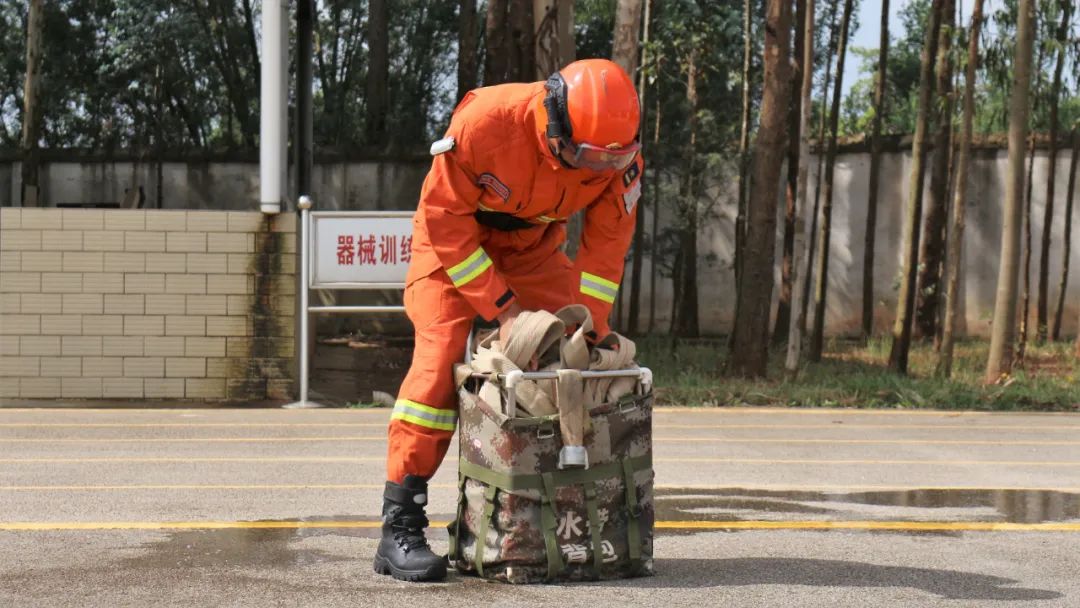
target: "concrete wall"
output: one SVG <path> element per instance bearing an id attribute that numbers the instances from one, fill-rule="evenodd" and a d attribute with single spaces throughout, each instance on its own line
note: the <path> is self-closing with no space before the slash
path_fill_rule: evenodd
<path id="1" fill-rule="evenodd" d="M 0 398 L 164 398 L 253 400 L 288 399 L 294 382 L 294 339 L 296 222 L 293 213 L 269 219 L 257 212 L 154 211 L 0 208 Z"/>
<path id="2" fill-rule="evenodd" d="M 999 261 L 1007 156 L 1006 150 L 978 151 L 970 169 L 962 278 L 961 329 L 973 335 L 988 335 L 993 310 Z M 835 177 L 827 307 L 827 331 L 834 335 L 858 335 L 861 326 L 863 257 L 869 174 L 869 154 L 857 153 L 838 155 Z M 911 158 L 910 152 L 894 152 L 883 155 L 875 252 L 875 333 L 889 333 L 894 315 L 902 253 L 902 235 Z M 734 312 L 733 255 L 736 183 L 720 184 L 726 202 L 718 208 L 719 219 L 702 229 L 699 239 L 699 289 L 701 329 L 706 333 L 729 332 Z M 1068 181 L 1069 151 L 1060 152 L 1057 163 L 1053 239 L 1050 258 L 1050 315 L 1055 314 L 1063 255 L 1064 210 Z M 1037 152 L 1033 178 L 1032 207 L 1031 323 L 1035 323 L 1035 308 L 1049 161 L 1045 152 Z M 1080 307 L 1080 191 L 1077 195 L 1072 227 L 1073 243 L 1063 326 L 1064 333 L 1075 335 Z M 660 279 L 657 286 L 657 329 L 667 330 L 672 303 L 671 279 Z M 645 260 L 641 327 L 648 325 L 649 261 Z M 783 221 L 778 220 L 776 280 L 779 284 Z M 809 199 L 812 205 L 817 165 L 815 158 L 811 169 Z M 668 225 L 672 210 L 661 209 L 661 227 Z M 651 232 L 652 210 L 647 208 L 646 229 Z M 811 212 L 806 210 L 806 227 L 811 226 Z M 783 214 L 782 200 L 777 207 Z"/>
<path id="3" fill-rule="evenodd" d="M 317 164 L 313 171 L 313 195 L 319 209 L 385 209 L 414 208 L 420 185 L 431 162 L 426 159 L 386 162 L 325 162 Z M 183 161 L 162 163 L 162 209 L 258 210 L 258 162 Z M 60 162 L 52 161 L 41 164 L 41 196 L 47 207 L 77 203 L 119 203 L 127 189 L 142 187 L 145 194 L 144 208 L 157 208 L 157 166 L 152 163 L 109 161 Z M 20 200 L 21 185 L 20 162 L 0 162 L 0 206 L 11 206 Z"/>
<path id="4" fill-rule="evenodd" d="M 962 325 L 975 334 L 986 334 L 994 304 L 1007 154 L 1006 150 L 978 149 L 971 167 L 963 282 L 965 290 Z M 832 334 L 856 333 L 861 322 L 862 264 L 870 156 L 863 151 L 839 155 L 836 168 L 834 211 L 830 263 L 827 329 Z M 429 161 L 418 158 L 394 161 L 328 161 L 315 164 L 315 198 L 318 209 L 414 209 Z M 255 209 L 257 198 L 257 163 L 171 162 L 164 165 L 165 206 L 169 208 Z M 883 156 L 875 270 L 875 331 L 888 333 L 895 308 L 897 275 L 900 265 L 902 231 L 910 165 L 910 151 L 892 151 Z M 713 334 L 728 332 L 732 321 L 734 300 L 732 269 L 735 183 L 731 180 L 716 186 L 726 197 L 717 210 L 720 219 L 703 226 L 699 239 L 699 284 L 702 331 Z M 86 162 L 48 162 L 43 171 L 43 194 L 49 203 L 118 200 L 131 183 L 144 183 L 148 205 L 154 204 L 153 164 Z M 1056 306 L 1056 289 L 1062 261 L 1061 243 L 1070 151 L 1064 149 L 1058 157 L 1054 240 L 1051 256 L 1051 301 Z M 1031 272 L 1033 294 L 1036 289 L 1048 163 L 1044 149 L 1036 155 L 1032 209 L 1034 254 Z M 1075 333 L 1080 304 L 1080 208 L 1074 215 L 1073 233 L 1078 245 L 1073 247 L 1065 329 Z M 18 199 L 18 162 L 0 163 L 0 206 Z M 657 329 L 665 329 L 670 321 L 671 280 L 661 279 L 657 286 Z M 649 262 L 646 258 L 641 326 L 648 323 Z M 320 326 L 333 325 L 342 331 L 355 321 L 350 318 L 319 319 Z M 371 294 L 342 294 L 341 303 L 355 303 Z M 661 226 L 670 222 L 671 209 L 661 209 Z M 810 182 L 814 184 L 817 163 L 814 159 Z M 647 230 L 653 215 L 647 203 Z"/>

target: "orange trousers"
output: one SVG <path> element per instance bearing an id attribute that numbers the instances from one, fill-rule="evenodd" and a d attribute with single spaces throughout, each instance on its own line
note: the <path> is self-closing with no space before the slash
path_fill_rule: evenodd
<path id="1" fill-rule="evenodd" d="M 387 480 L 400 484 L 407 473 L 427 479 L 434 475 L 447 452 L 454 430 L 458 402 L 452 376 L 453 365 L 463 361 L 469 333 L 477 313 L 453 285 L 440 264 L 437 269 L 408 283 L 403 294 L 406 311 L 415 328 L 415 346 L 411 365 L 399 391 L 396 411 L 405 403 L 415 422 L 395 418 L 390 422 L 387 464 Z M 511 232 L 482 229 L 481 245 L 493 261 L 493 266 L 506 280 L 523 310 L 556 310 L 574 302 L 577 283 L 570 261 L 559 247 L 565 239 L 565 230 L 559 223 Z M 414 243 L 413 264 L 431 263 L 424 257 L 435 255 L 421 243 Z"/>

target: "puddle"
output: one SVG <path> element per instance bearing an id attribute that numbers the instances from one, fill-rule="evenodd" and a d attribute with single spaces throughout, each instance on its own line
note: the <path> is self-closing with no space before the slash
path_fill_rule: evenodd
<path id="1" fill-rule="evenodd" d="M 146 544 L 147 553 L 128 561 L 141 568 L 195 568 L 241 566 L 251 566 L 267 568 L 283 568 L 306 565 L 347 561 L 355 561 L 355 556 L 332 554 L 321 550 L 304 548 L 302 542 L 305 538 L 323 536 L 378 538 L 379 530 L 375 528 L 250 528 L 246 529 L 212 529 L 171 531 L 165 540 Z M 283 520 L 288 521 L 357 521 L 360 517 L 332 517 Z"/>
<path id="2" fill-rule="evenodd" d="M 854 511 L 866 511 L 868 507 L 886 507 L 903 508 L 905 515 L 924 510 L 947 510 L 951 511 L 949 520 L 956 519 L 953 513 L 970 511 L 981 520 L 986 520 L 989 512 L 991 522 L 1034 523 L 1064 521 L 1080 519 L 1080 494 L 1051 491 L 1025 490 L 960 490 L 940 489 L 858 492 L 823 492 L 758 490 L 732 488 L 715 490 L 687 489 L 660 489 L 655 492 L 656 519 L 668 521 L 775 518 L 767 515 L 784 514 L 842 515 Z M 747 516 L 748 511 L 759 515 Z"/>
<path id="3" fill-rule="evenodd" d="M 824 520 L 878 519 L 969 521 L 1032 523 L 1080 520 L 1080 493 L 1025 490 L 950 490 L 940 489 L 858 492 L 775 491 L 733 488 L 709 490 L 691 489 L 657 489 L 654 502 L 657 521 Z M 142 568 L 203 568 L 237 566 L 280 568 L 356 560 L 355 548 L 332 552 L 313 548 L 303 542 L 306 538 L 324 536 L 375 539 L 381 534 L 378 528 L 270 528 L 181 530 L 169 532 L 167 538 L 144 546 L 145 554 L 129 560 L 130 564 Z M 356 516 L 335 516 L 287 520 L 328 522 L 353 521 L 371 518 Z M 428 530 L 428 539 L 440 542 L 445 541 L 445 528 L 434 527 Z M 905 534 L 955 536 L 960 532 L 906 531 Z M 441 521 L 452 519 L 453 514 L 433 514 L 431 518 Z M 663 529 L 658 535 L 679 535 L 680 531 Z M 680 533 L 694 534 L 692 529 Z"/>

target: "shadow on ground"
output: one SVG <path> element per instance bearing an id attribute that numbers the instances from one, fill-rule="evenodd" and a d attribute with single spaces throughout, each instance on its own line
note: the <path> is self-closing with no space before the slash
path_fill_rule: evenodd
<path id="1" fill-rule="evenodd" d="M 794 585 L 839 588 L 871 588 L 904 587 L 921 590 L 948 599 L 999 601 L 1024 601 L 1057 599 L 1063 596 L 1056 591 L 1013 587 L 1018 581 L 1001 577 L 961 571 L 889 566 L 849 561 L 788 558 L 738 558 L 734 559 L 673 559 L 657 560 L 656 566 L 660 574 L 654 577 L 619 581 L 608 584 L 639 588 L 681 588 L 765 585 Z"/>

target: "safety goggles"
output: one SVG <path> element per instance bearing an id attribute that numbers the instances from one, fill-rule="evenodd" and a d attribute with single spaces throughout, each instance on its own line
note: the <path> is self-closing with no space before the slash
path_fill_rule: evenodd
<path id="1" fill-rule="evenodd" d="M 614 149 L 605 148 L 586 143 L 575 143 L 562 137 L 561 144 L 570 153 L 571 159 L 570 164 L 578 168 L 586 168 L 597 172 L 612 171 L 617 171 L 625 169 L 633 162 L 641 148 L 640 142 L 635 142 L 625 147 Z"/>

